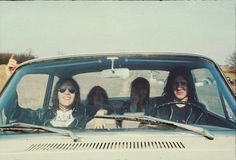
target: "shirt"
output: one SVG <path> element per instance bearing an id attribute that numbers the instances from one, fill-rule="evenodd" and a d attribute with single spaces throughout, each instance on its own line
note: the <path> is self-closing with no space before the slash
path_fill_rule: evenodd
<path id="1" fill-rule="evenodd" d="M 187 106 L 182 107 L 178 107 L 175 105 L 173 105 L 172 107 L 173 111 L 172 109 L 173 112 L 172 112 L 170 120 L 173 121 L 181 123 L 186 123 Z"/>
<path id="2" fill-rule="evenodd" d="M 50 123 L 53 125 L 51 126 L 58 127 L 67 127 L 74 121 L 74 117 L 72 115 L 72 110 L 70 110 L 66 112 L 60 111 L 62 110 L 57 110 L 56 115 L 57 116 L 53 119 L 52 119 Z"/>

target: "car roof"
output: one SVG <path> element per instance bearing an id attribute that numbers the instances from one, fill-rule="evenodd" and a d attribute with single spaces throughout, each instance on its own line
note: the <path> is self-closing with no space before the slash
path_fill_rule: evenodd
<path id="1" fill-rule="evenodd" d="M 19 66 L 24 65 L 26 65 L 34 63 L 41 63 L 47 61 L 65 60 L 70 59 L 80 59 L 93 58 L 112 57 L 117 57 L 121 58 L 128 57 L 141 57 L 145 58 L 152 57 L 160 57 L 181 58 L 201 59 L 204 59 L 213 63 L 215 63 L 212 59 L 208 58 L 208 57 L 197 54 L 191 53 L 186 53 L 168 52 L 120 52 L 116 53 L 82 53 L 67 55 L 62 55 L 52 56 L 40 58 L 32 59 L 24 62 Z"/>
<path id="2" fill-rule="evenodd" d="M 38 69 L 34 72 L 38 72 L 39 67 L 44 72 L 43 70 L 47 70 L 49 74 L 58 76 L 59 77 L 71 77 L 78 74 L 82 73 L 93 72 L 99 72 L 106 69 L 111 69 L 112 61 L 108 59 L 109 57 L 118 58 L 115 62 L 114 65 L 115 68 L 127 68 L 131 70 L 161 70 L 168 71 L 180 65 L 185 65 L 191 69 L 198 68 L 203 65 L 207 64 L 207 65 L 211 64 L 216 65 L 212 60 L 206 57 L 195 54 L 180 53 L 166 52 L 128 52 L 130 53 L 124 52 L 126 53 L 107 53 L 85 54 L 63 55 L 51 57 L 33 59 L 25 62 L 20 65 L 17 69 L 18 71 L 22 67 L 27 66 L 32 71 L 35 66 Z"/>

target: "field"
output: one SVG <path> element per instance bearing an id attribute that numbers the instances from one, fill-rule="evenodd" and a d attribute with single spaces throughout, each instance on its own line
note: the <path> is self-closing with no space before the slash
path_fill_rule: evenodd
<path id="1" fill-rule="evenodd" d="M 4 65 L 0 65 L 0 90 L 1 90 L 6 81 L 5 67 L 7 66 Z"/>
<path id="2" fill-rule="evenodd" d="M 236 92 L 236 66 L 231 68 L 224 66 L 221 67 L 225 75 L 225 76 L 229 78 L 231 82 L 231 86 L 232 85 L 235 92 Z"/>
<path id="3" fill-rule="evenodd" d="M 235 67 L 231 69 L 230 68 L 226 66 L 222 66 L 221 68 L 223 71 L 226 77 L 230 77 L 228 78 L 236 80 L 236 67 Z"/>

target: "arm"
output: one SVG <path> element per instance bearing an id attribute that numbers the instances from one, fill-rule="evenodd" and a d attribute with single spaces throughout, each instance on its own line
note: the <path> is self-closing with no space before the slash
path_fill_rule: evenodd
<path id="1" fill-rule="evenodd" d="M 44 109 L 39 109 L 35 110 L 23 108 L 18 105 L 18 103 L 17 98 L 12 104 L 12 105 L 5 108 L 5 114 L 7 118 L 6 123 L 11 123 L 20 122 L 34 124 L 42 124 L 42 118 L 45 111 Z"/>
<path id="2" fill-rule="evenodd" d="M 96 115 L 103 115 L 112 114 L 113 112 L 112 106 L 108 104 L 103 104 L 96 113 Z M 95 118 L 95 120 L 93 128 L 95 129 L 99 129 L 106 128 L 106 126 L 105 119 L 99 119 Z"/>
<path id="3" fill-rule="evenodd" d="M 15 55 L 12 55 L 9 60 L 5 71 L 6 71 L 7 78 L 8 78 L 13 74 L 16 69 L 18 65 L 16 60 L 15 59 Z"/>

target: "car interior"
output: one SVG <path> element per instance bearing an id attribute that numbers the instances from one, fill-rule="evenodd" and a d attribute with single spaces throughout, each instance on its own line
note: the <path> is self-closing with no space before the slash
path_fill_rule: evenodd
<path id="1" fill-rule="evenodd" d="M 105 57 L 88 57 L 85 59 L 81 59 L 71 58 L 54 61 L 49 60 L 42 64 L 34 62 L 30 67 L 26 66 L 23 69 L 22 73 L 15 73 L 18 78 L 19 84 L 10 86 L 11 88 L 17 91 L 18 97 L 18 102 L 21 107 L 29 107 L 36 109 L 39 107 L 47 107 L 51 105 L 52 91 L 59 78 L 66 77 L 71 77 L 75 79 L 80 86 L 81 100 L 82 104 L 86 104 L 86 97 L 90 89 L 94 86 L 99 85 L 105 88 L 108 94 L 110 103 L 113 107 L 114 113 L 118 114 L 121 107 L 124 102 L 129 99 L 130 93 L 130 82 L 137 77 L 145 77 L 150 83 L 151 88 L 150 95 L 150 99 L 162 96 L 163 89 L 169 72 L 172 69 L 183 64 L 192 70 L 193 77 L 195 81 L 197 94 L 199 101 L 204 104 L 208 112 L 209 124 L 216 126 L 222 126 L 232 128 L 234 125 L 229 116 L 227 107 L 229 107 L 224 100 L 222 89 L 217 86 L 217 80 L 218 78 L 211 74 L 211 68 L 208 63 L 201 60 L 197 63 L 193 63 L 192 59 L 188 57 L 175 58 L 166 56 L 161 58 L 149 57 L 121 57 L 117 58 L 104 56 Z M 207 96 L 211 92 L 215 92 L 219 98 L 215 100 Z M 205 84 L 203 79 L 211 79 L 210 84 Z M 29 88 L 30 85 L 30 88 L 28 92 L 23 92 L 24 88 Z M 220 107 L 216 107 L 218 104 Z"/>

